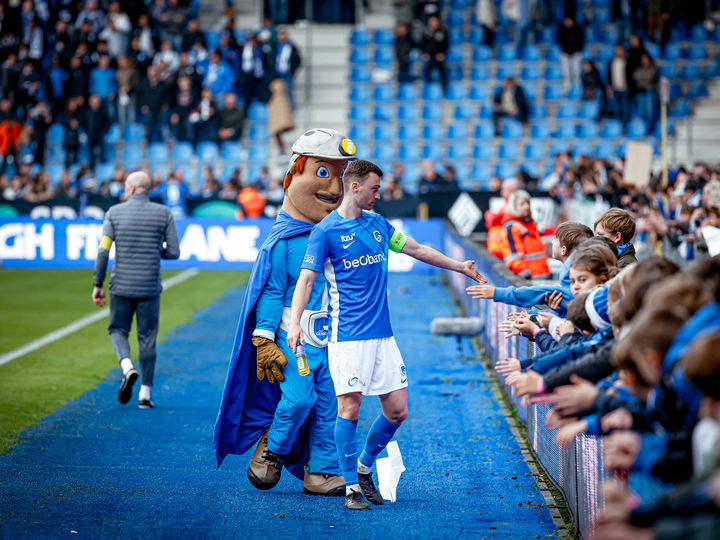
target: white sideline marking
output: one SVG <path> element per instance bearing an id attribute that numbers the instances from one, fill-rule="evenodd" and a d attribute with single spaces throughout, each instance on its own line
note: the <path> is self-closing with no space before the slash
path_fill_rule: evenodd
<path id="1" fill-rule="evenodd" d="M 0 365 L 3 365 L 13 360 L 47 345 L 81 329 L 108 316 L 109 314 L 109 308 L 105 308 L 100 311 L 84 317 L 73 322 L 66 326 L 51 332 L 31 342 L 16 349 L 0 355 Z M 198 269 L 193 268 L 184 271 L 170 278 L 163 283 L 163 289 L 167 289 L 182 282 L 200 273 Z"/>

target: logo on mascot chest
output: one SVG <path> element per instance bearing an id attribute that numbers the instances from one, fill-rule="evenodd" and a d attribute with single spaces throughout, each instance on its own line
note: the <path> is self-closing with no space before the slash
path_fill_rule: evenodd
<path id="1" fill-rule="evenodd" d="M 312 255 L 308 255 L 310 254 L 304 256 L 304 263 L 313 264 L 314 264 L 315 257 Z"/>
<path id="2" fill-rule="evenodd" d="M 355 234 L 354 232 L 349 235 L 340 235 L 340 238 L 342 245 L 343 248 L 346 249 L 355 242 Z"/>

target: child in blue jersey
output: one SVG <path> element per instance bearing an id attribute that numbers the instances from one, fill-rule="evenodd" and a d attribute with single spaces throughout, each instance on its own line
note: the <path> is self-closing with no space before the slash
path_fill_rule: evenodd
<path id="1" fill-rule="evenodd" d="M 387 298 L 388 256 L 389 249 L 407 254 L 426 263 L 462 273 L 478 282 L 486 281 L 474 267 L 474 261 L 457 261 L 400 233 L 381 216 L 368 212 L 380 198 L 380 179 L 383 173 L 375 164 L 360 159 L 349 164 L 343 176 L 344 196 L 342 204 L 313 229 L 293 298 L 287 341 L 293 351 L 301 340 L 300 319 L 308 301 L 317 274 L 323 272 L 329 288 L 330 339 L 328 349 L 330 370 L 338 400 L 338 416 L 335 429 L 335 440 L 341 467 L 346 484 L 346 509 L 365 510 L 369 507 L 361 492 L 374 504 L 381 505 L 383 500 L 372 479 L 371 468 L 381 450 L 385 447 L 408 414 L 407 401 L 407 376 L 403 360 L 394 338 L 390 322 Z M 356 431 L 359 409 L 364 395 L 379 395 L 382 411 L 371 427 L 364 449 L 358 458 Z"/>
<path id="2" fill-rule="evenodd" d="M 557 227 L 552 244 L 552 257 L 563 262 L 559 277 L 560 287 L 546 286 L 514 287 L 495 287 L 491 285 L 475 285 L 467 288 L 466 293 L 476 299 L 492 299 L 497 302 L 524 307 L 531 307 L 538 304 L 547 303 L 561 315 L 565 315 L 567 308 L 567 302 L 573 299 L 570 287 L 569 270 L 572 252 L 583 240 L 594 237 L 592 229 L 580 223 L 574 222 L 563 222 Z"/>

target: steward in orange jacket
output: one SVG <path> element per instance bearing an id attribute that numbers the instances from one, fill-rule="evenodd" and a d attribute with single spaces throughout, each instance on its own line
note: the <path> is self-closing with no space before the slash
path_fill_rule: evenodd
<path id="1" fill-rule="evenodd" d="M 527 278 L 548 277 L 550 273 L 547 262 L 547 250 L 537 229 L 537 225 L 532 219 L 530 212 L 530 195 L 526 192 L 521 190 L 512 194 L 508 202 L 502 225 L 493 228 L 489 231 L 488 240 L 488 250 L 496 256 L 503 259 L 506 266 L 514 273 Z"/>

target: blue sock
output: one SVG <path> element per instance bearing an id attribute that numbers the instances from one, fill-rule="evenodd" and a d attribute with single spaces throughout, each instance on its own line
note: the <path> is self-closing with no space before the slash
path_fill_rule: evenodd
<path id="1" fill-rule="evenodd" d="M 338 416 L 336 420 L 335 433 L 335 440 L 339 459 L 340 467 L 343 473 L 346 486 L 358 484 L 357 469 L 357 461 L 358 457 L 356 432 L 357 430 L 357 420 L 353 421 Z"/>
<path id="2" fill-rule="evenodd" d="M 372 466 L 380 452 L 386 447 L 399 427 L 399 424 L 395 424 L 386 419 L 382 413 L 376 419 L 370 429 L 365 446 L 359 458 L 360 463 L 368 467 Z"/>

